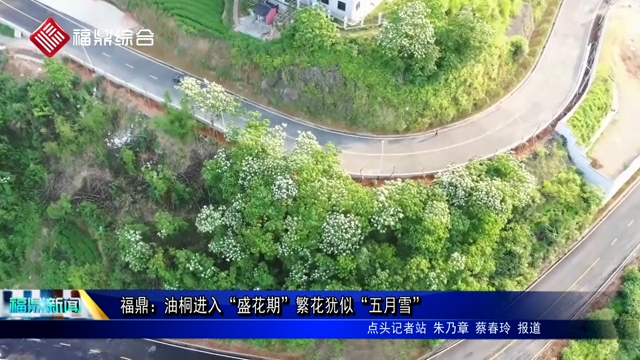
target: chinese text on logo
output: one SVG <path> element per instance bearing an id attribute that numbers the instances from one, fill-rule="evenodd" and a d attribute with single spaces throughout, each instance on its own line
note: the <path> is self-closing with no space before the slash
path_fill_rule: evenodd
<path id="1" fill-rule="evenodd" d="M 130 46 L 134 45 L 140 47 L 153 46 L 154 42 L 153 33 L 147 29 L 141 29 L 136 33 L 132 30 L 113 31 L 108 29 L 96 29 L 92 30 L 86 29 L 73 29 L 73 35 L 72 42 L 74 46 L 109 46 L 113 45 L 122 46 Z"/>
<path id="2" fill-rule="evenodd" d="M 47 57 L 52 57 L 62 49 L 62 47 L 70 41 L 70 37 L 52 18 L 48 18 L 34 31 L 30 37 L 31 42 Z"/>

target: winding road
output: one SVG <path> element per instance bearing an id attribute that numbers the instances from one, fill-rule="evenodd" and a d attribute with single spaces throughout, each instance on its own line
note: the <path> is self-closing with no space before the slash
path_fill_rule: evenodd
<path id="1" fill-rule="evenodd" d="M 580 80 L 592 21 L 599 10 L 601 0 L 564 0 L 551 36 L 538 64 L 528 79 L 509 96 L 495 106 L 472 118 L 440 130 L 439 135 L 423 134 L 404 136 L 376 136 L 349 134 L 319 127 L 245 100 L 242 104 L 249 110 L 260 112 L 274 124 L 287 123 L 288 146 L 300 131 L 312 131 L 321 143 L 332 142 L 342 151 L 341 157 L 344 168 L 353 175 L 376 176 L 408 176 L 439 171 L 451 164 L 462 164 L 473 158 L 489 157 L 498 151 L 512 148 L 546 126 L 565 106 L 572 96 Z M 640 246 L 640 232 L 636 230 L 640 222 L 640 193 L 635 185 L 605 219 L 598 225 L 568 254 L 532 286 L 532 290 L 562 290 L 596 291 L 630 259 Z M 180 70 L 125 48 L 115 47 L 75 47 L 67 44 L 65 51 L 74 57 L 86 62 L 100 73 L 124 80 L 130 88 L 146 93 L 151 97 L 162 99 L 167 90 L 175 100 L 180 97 L 173 87 L 172 79 Z M 461 341 L 441 352 L 426 359 L 532 359 L 543 349 L 546 343 L 538 341 Z M 91 27 L 32 0 L 0 0 L 0 19 L 27 32 L 35 30 L 45 18 L 51 16 L 70 33 L 74 29 Z M 108 349 L 114 355 L 103 359 L 125 359 L 119 352 L 123 346 L 100 343 L 101 348 Z M 90 359 L 89 347 L 96 346 L 91 340 L 77 346 L 86 356 L 80 358 Z M 52 339 L 33 347 L 58 348 Z M 120 341 L 137 350 L 136 340 Z M 165 359 L 158 356 L 145 358 L 140 349 L 140 355 L 132 359 Z M 175 358 L 196 358 L 186 354 L 171 355 Z M 569 311 L 580 309 L 585 304 L 575 304 Z M 235 120 L 241 126 L 243 119 L 227 119 L 227 123 Z M 210 352 L 211 359 L 223 359 L 217 356 Z"/>
<path id="2" fill-rule="evenodd" d="M 353 175 L 371 177 L 392 175 L 405 177 L 437 172 L 452 164 L 463 164 L 474 158 L 490 157 L 497 152 L 511 149 L 541 130 L 563 109 L 574 93 L 580 79 L 592 22 L 600 5 L 601 0 L 564 0 L 560 10 L 552 33 L 536 67 L 528 78 L 512 93 L 498 104 L 478 115 L 440 130 L 437 137 L 430 133 L 400 136 L 382 136 L 351 134 L 317 126 L 243 99 L 243 105 L 247 110 L 258 111 L 275 125 L 287 123 L 288 145 L 292 144 L 299 131 L 311 131 L 321 143 L 331 142 L 341 150 L 341 160 L 346 171 Z M 118 78 L 152 97 L 163 99 L 167 89 L 174 99 L 180 99 L 180 94 L 173 88 L 172 79 L 180 70 L 126 48 L 111 46 L 99 47 L 95 46 L 81 47 L 68 44 L 65 48 L 65 52 L 114 78 Z M 66 15 L 60 14 L 34 0 L 1 0 L 0 5 L 0 18 L 5 20 L 28 32 L 35 30 L 47 17 L 52 16 L 69 34 L 75 29 L 92 27 Z M 229 118 L 225 121 L 242 125 L 243 120 Z M 227 124 L 216 123 L 221 128 Z"/>

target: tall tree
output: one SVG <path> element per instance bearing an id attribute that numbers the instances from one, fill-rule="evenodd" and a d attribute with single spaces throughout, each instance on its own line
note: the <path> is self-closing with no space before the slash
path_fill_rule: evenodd
<path id="1" fill-rule="evenodd" d="M 184 96 L 183 100 L 191 107 L 194 112 L 198 110 L 204 113 L 213 122 L 217 119 L 222 120 L 222 127 L 226 129 L 225 115 L 237 115 L 240 109 L 240 105 L 236 98 L 226 91 L 221 85 L 214 82 L 210 82 L 205 79 L 199 80 L 192 77 L 184 77 L 181 82 L 176 88 L 181 91 Z"/>

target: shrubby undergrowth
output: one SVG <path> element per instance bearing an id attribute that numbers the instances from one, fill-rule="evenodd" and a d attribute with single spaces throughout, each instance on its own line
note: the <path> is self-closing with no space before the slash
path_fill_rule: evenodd
<path id="1" fill-rule="evenodd" d="M 168 41 L 168 49 L 181 49 L 199 65 L 214 69 L 221 77 L 250 85 L 251 90 L 277 107 L 284 107 L 318 120 L 362 130 L 395 133 L 423 130 L 427 127 L 443 125 L 467 115 L 488 104 L 510 87 L 521 73 L 520 64 L 528 52 L 526 33 L 512 39 L 505 35 L 511 19 L 520 14 L 522 0 L 507 0 L 488 2 L 471 0 L 457 1 L 400 0 L 389 4 L 384 14 L 385 22 L 381 28 L 358 33 L 341 33 L 323 10 L 310 7 L 302 8 L 292 17 L 293 25 L 283 30 L 279 39 L 264 42 L 236 32 L 200 31 L 201 41 L 189 30 L 188 36 L 181 36 L 180 28 L 166 26 L 168 13 L 153 17 L 140 8 L 154 5 L 153 1 L 137 0 L 135 10 L 141 21 L 154 19 L 157 35 Z M 537 13 L 546 7 L 546 0 L 531 1 L 528 8 Z M 210 22 L 220 22 L 219 16 L 212 14 Z M 203 51 L 203 42 L 212 44 Z"/>
<path id="2" fill-rule="evenodd" d="M 637 319 L 640 314 L 640 271 L 636 267 L 625 274 L 621 290 L 616 298 L 605 308 L 591 313 L 588 318 L 596 320 L 613 320 L 619 339 L 605 340 L 581 340 L 571 341 L 561 354 L 561 360 L 631 360 L 640 358 L 640 340 L 637 335 L 638 331 Z"/>
<path id="3" fill-rule="evenodd" d="M 164 117 L 140 120 L 103 95 L 92 96 L 95 84 L 82 83 L 58 62 L 47 60 L 44 79 L 18 82 L 3 72 L 0 76 L 0 217 L 0 285 L 9 287 L 27 284 L 36 288 L 294 289 L 466 290 L 519 289 L 530 283 L 541 264 L 578 236 L 602 201 L 599 193 L 583 181 L 575 170 L 564 165 L 532 175 L 531 166 L 508 154 L 440 173 L 432 184 L 416 181 L 394 181 L 374 189 L 355 183 L 342 169 L 334 146 L 321 147 L 311 134 L 301 133 L 291 153 L 283 151 L 284 132 L 261 121 L 250 121 L 245 129 L 229 133 L 229 145 L 221 148 L 195 135 L 194 128 L 173 140 L 163 133 L 177 133 L 170 129 L 196 123 L 183 121 L 189 109 L 168 110 Z M 117 146 L 104 140 L 125 132 L 129 135 Z M 539 152 L 536 164 L 547 164 L 545 152 Z"/>

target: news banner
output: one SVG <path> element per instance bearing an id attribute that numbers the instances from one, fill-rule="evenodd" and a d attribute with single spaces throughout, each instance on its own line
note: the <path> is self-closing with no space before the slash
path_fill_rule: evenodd
<path id="1" fill-rule="evenodd" d="M 577 311 L 594 293 L 580 292 L 401 292 L 345 291 L 152 291 L 135 290 L 119 291 L 96 290 L 3 290 L 1 321 L 22 320 L 0 327 L 0 338 L 205 338 L 238 339 L 571 339 L 617 338 L 620 325 L 611 321 L 573 320 Z M 625 337 L 638 337 L 638 321 L 626 321 Z"/>

